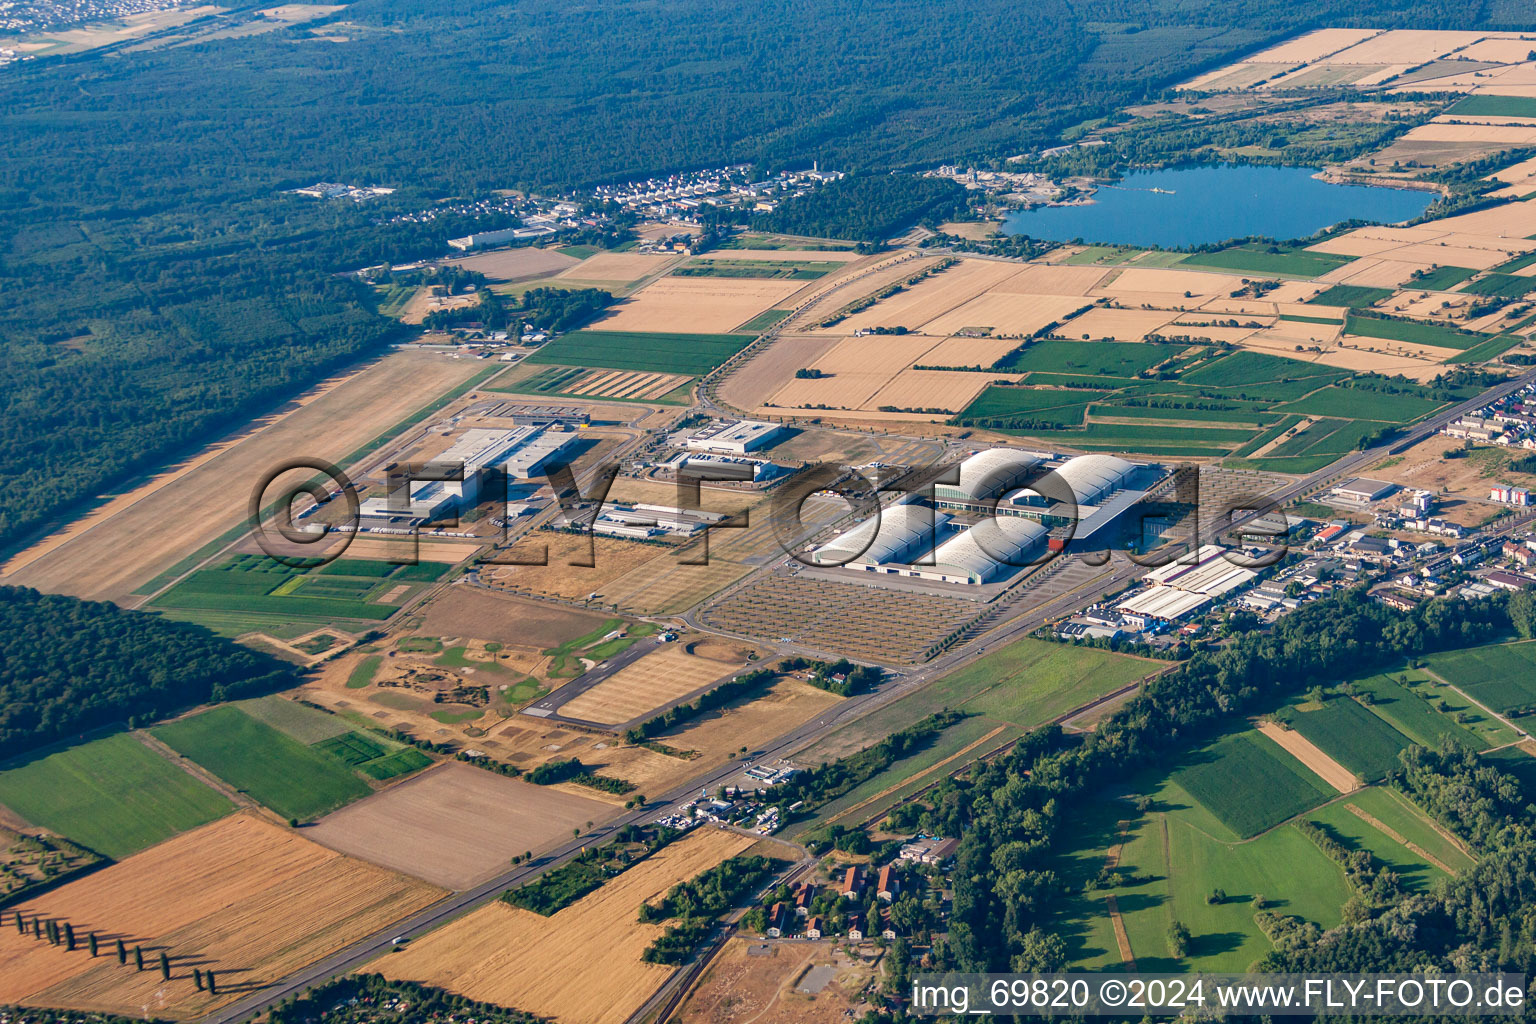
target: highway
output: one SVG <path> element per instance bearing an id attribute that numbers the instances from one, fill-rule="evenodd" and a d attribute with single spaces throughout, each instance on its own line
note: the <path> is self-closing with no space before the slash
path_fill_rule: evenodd
<path id="1" fill-rule="evenodd" d="M 466 891 L 449 896 L 412 917 L 358 941 L 275 984 L 255 992 L 206 1018 L 214 1024 L 233 1024 L 307 988 L 356 969 L 388 951 L 397 937 L 409 941 L 569 860 L 586 847 L 630 823 L 647 823 L 667 815 L 675 806 L 692 799 L 700 789 L 710 790 L 740 772 L 739 762 L 729 762 L 666 793 L 642 808 L 625 812 L 588 833 Z M 1080 587 L 1030 608 L 968 645 L 937 658 L 876 691 L 847 699 L 827 714 L 794 729 L 752 756 L 759 761 L 787 758 L 846 723 L 912 693 L 933 680 L 997 648 L 1028 635 L 1047 622 L 1077 610 L 1118 589 L 1148 570 L 1123 558 L 1113 570 Z M 1371 462 L 1416 444 L 1454 420 L 1536 381 L 1536 368 L 1410 427 L 1385 445 L 1350 454 L 1266 496 L 1264 506 L 1233 517 L 1226 530 L 1235 529 Z"/>

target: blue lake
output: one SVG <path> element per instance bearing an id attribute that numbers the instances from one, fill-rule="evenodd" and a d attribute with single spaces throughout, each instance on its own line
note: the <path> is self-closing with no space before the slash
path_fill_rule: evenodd
<path id="1" fill-rule="evenodd" d="M 1302 238 L 1345 220 L 1356 219 L 1393 223 L 1419 217 L 1436 197 L 1433 193 L 1372 186 L 1331 184 L 1312 177 L 1317 168 L 1215 165 L 1130 173 L 1114 185 L 1099 188 L 1093 204 L 1017 211 L 1006 218 L 1001 231 L 1055 241 L 1083 241 L 1169 248 L 1212 243 L 1252 235 L 1284 240 Z"/>

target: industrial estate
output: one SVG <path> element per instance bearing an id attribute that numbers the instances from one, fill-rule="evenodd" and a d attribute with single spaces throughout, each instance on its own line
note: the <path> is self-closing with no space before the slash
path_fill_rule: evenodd
<path id="1" fill-rule="evenodd" d="M 12 546 L 0 582 L 30 600 L 106 602 L 260 667 L 186 670 L 207 686 L 93 718 L 11 713 L 0 787 L 0 1002 L 28 1020 L 548 1020 L 563 1023 L 901 1021 L 921 971 L 1273 972 L 1380 968 L 1526 970 L 1536 770 L 1536 505 L 1536 32 L 1316 26 L 1171 83 L 1161 97 L 1079 125 L 1057 145 L 905 175 L 733 166 L 400 212 L 391 180 L 276 188 L 265 201 L 431 231 L 434 255 L 333 270 L 391 321 L 390 345 Z M 1154 245 L 1112 234 L 1054 240 L 1011 219 L 1183 199 L 1177 188 L 1136 186 L 1138 169 L 1285 163 L 1292 146 L 1310 147 L 1305 187 L 1385 192 L 1420 203 L 1411 216 L 1343 215 L 1279 236 Z M 942 220 L 918 213 L 875 237 L 814 227 L 797 212 L 854 203 L 866 182 L 947 191 Z M 19 21 L 9 71 L 93 47 L 39 48 Z M 155 24 L 207 46 L 211 22 L 170 23 Z M 1177 132 L 1183 149 L 1137 158 Z"/>

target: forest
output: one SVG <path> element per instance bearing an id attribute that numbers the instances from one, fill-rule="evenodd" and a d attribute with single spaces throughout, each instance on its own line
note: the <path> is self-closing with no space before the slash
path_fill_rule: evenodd
<path id="1" fill-rule="evenodd" d="M 738 161 L 870 171 L 1021 151 L 1053 142 L 1072 126 L 1158 92 L 1179 79 L 1295 32 L 1323 24 L 1525 27 L 1533 15 L 1514 1 L 1384 0 L 1365 12 L 1343 0 L 1087 0 L 856 3 L 851 0 L 774 0 L 749 7 L 705 0 L 649 5 L 547 0 L 361 0 L 325 18 L 259 35 L 12 65 L 0 80 L 0 123 L 10 144 L 0 168 L 0 213 L 10 229 L 0 254 L 0 469 L 11 488 L 0 514 L 0 549 L 16 546 L 53 518 L 288 399 L 336 368 L 379 351 L 399 330 L 375 311 L 371 290 L 336 273 L 442 253 L 445 238 L 506 225 L 449 216 L 426 223 L 392 220 L 443 199 L 520 186 L 547 190 Z M 390 185 L 399 191 L 377 203 L 319 202 L 278 193 L 319 180 Z M 319 42 L 311 29 L 345 41 Z"/>
<path id="2" fill-rule="evenodd" d="M 298 676 L 290 664 L 213 635 L 201 627 L 61 595 L 45 595 L 29 588 L 0 587 L 0 748 L 10 754 L 21 753 L 99 727 L 120 722 L 146 722 L 194 704 L 255 696 L 297 686 Z"/>
<path id="3" fill-rule="evenodd" d="M 930 225 L 962 218 L 967 214 L 966 188 L 948 179 L 916 177 L 909 175 L 853 176 L 838 180 L 804 196 L 786 201 L 777 209 L 754 219 L 753 226 L 761 230 L 800 235 L 855 240 L 865 242 L 881 242 L 917 224 Z"/>

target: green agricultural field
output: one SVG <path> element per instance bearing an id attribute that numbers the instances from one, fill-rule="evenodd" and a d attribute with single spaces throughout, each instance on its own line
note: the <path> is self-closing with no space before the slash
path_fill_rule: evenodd
<path id="1" fill-rule="evenodd" d="M 214 568 L 195 571 L 154 601 L 154 608 L 181 613 L 180 617 L 199 621 L 206 615 L 212 628 L 224 616 L 234 616 L 248 624 L 248 629 L 276 629 L 295 621 L 309 621 L 317 624 L 348 620 L 383 620 L 398 612 L 398 605 L 375 603 L 375 599 L 399 582 L 414 582 L 415 576 L 401 577 L 398 571 L 417 567 L 403 566 L 381 576 L 385 562 L 341 559 L 323 566 L 286 566 L 260 556 L 237 554 Z"/>
<path id="2" fill-rule="evenodd" d="M 644 371 L 701 376 L 712 371 L 753 340 L 750 334 L 685 334 L 583 330 L 564 335 L 548 343 L 524 361 L 529 363 Z"/>
<path id="3" fill-rule="evenodd" d="M 1087 377 L 1101 376 L 1131 378 L 1159 363 L 1183 352 L 1183 346 L 1111 341 L 1073 341 L 1046 339 L 1028 345 L 997 365 L 997 369 L 1018 372 L 1038 371 L 1074 374 Z M 1062 330 L 1070 330 L 1069 324 Z"/>
<path id="4" fill-rule="evenodd" d="M 1309 316 L 1294 314 L 1278 314 L 1278 320 L 1283 321 L 1330 325 L 1342 325 L 1342 319 L 1320 316 Z"/>
<path id="5" fill-rule="evenodd" d="M 1426 747 L 1437 748 L 1447 741 L 1453 741 L 1474 750 L 1484 749 L 1487 744 L 1446 715 L 1439 712 L 1397 680 L 1397 676 L 1412 680 L 1413 676 L 1423 677 L 1417 671 L 1411 676 L 1406 673 L 1383 674 L 1355 680 L 1353 684 L 1355 689 L 1369 695 L 1370 701 L 1369 709 L 1413 742 Z"/>
<path id="6" fill-rule="evenodd" d="M 1536 250 L 1513 258 L 1492 268 L 1491 271 L 1496 273 L 1513 274 L 1536 263 Z"/>
<path id="7" fill-rule="evenodd" d="M 1475 363 L 1488 361 L 1496 358 L 1512 348 L 1522 343 L 1525 339 L 1511 334 L 1497 336 L 1465 350 L 1458 355 L 1448 360 L 1449 363 Z"/>
<path id="8" fill-rule="evenodd" d="M 844 267 L 844 263 L 835 261 L 781 260 L 716 259 L 697 260 L 672 271 L 672 276 L 802 280 L 813 280 Z"/>
<path id="9" fill-rule="evenodd" d="M 1441 325 L 1408 320 L 1361 316 L 1351 313 L 1346 318 L 1345 333 L 1358 337 L 1370 337 L 1459 350 L 1470 348 L 1486 340 L 1488 336 Z"/>
<path id="10" fill-rule="evenodd" d="M 341 761 L 302 743 L 228 705 L 152 729 L 158 739 L 284 817 L 306 822 L 370 793 L 370 788 Z"/>
<path id="11" fill-rule="evenodd" d="M 1450 289 L 1473 276 L 1477 271 L 1473 269 L 1454 266 L 1440 266 L 1410 280 L 1405 288 L 1433 291 L 1445 291 Z"/>
<path id="12" fill-rule="evenodd" d="M 236 808 L 230 801 L 127 734 L 117 734 L 39 758 L 0 773 L 0 803 L 33 824 L 51 830 L 108 857 L 119 860 L 177 834 L 225 816 Z"/>
<path id="13" fill-rule="evenodd" d="M 301 743 L 311 745 L 349 732 L 349 726 L 340 717 L 277 695 L 270 695 L 262 698 L 238 701 L 233 705 L 251 717 L 282 732 Z"/>
<path id="14" fill-rule="evenodd" d="M 1085 970 L 1116 970 L 1121 963 L 1104 896 L 1115 896 L 1138 969 L 1154 971 L 1241 971 L 1272 948 L 1254 922 L 1255 899 L 1262 896 L 1276 912 L 1294 915 L 1328 928 L 1337 925 L 1350 891 L 1341 871 L 1293 826 L 1279 827 L 1249 841 L 1226 841 L 1226 827 L 1167 776 L 1156 773 L 1133 787 L 1153 798 L 1149 813 L 1139 815 L 1129 801 L 1107 794 L 1067 809 L 1070 818 L 1061 831 L 1078 841 L 1073 849 L 1053 856 L 1042 865 L 1058 873 L 1071 894 L 1049 926 L 1068 943 L 1070 967 Z M 1119 869 L 1134 882 L 1109 889 L 1086 888 L 1106 864 L 1106 850 L 1121 841 Z M 1168 954 L 1167 931 L 1172 921 L 1180 921 L 1192 932 L 1187 957 L 1177 960 Z M 1208 897 L 1217 888 L 1227 893 L 1224 902 L 1210 904 Z"/>
<path id="15" fill-rule="evenodd" d="M 1197 267 L 1302 278 L 1314 278 L 1335 270 L 1353 261 L 1355 257 L 1298 250 L 1271 253 L 1262 248 L 1242 246 L 1209 253 L 1198 253 L 1181 260 L 1179 266 Z"/>
<path id="16" fill-rule="evenodd" d="M 1209 810 L 1237 838 L 1250 838 L 1338 794 L 1333 789 L 1267 738 L 1252 730 L 1225 737 L 1204 752 L 1205 760 L 1175 773 L 1174 781 Z"/>
<path id="17" fill-rule="evenodd" d="M 1393 289 L 1347 285 L 1333 285 L 1314 298 L 1307 300 L 1307 304 L 1341 307 L 1357 307 L 1370 306 L 1394 294 Z"/>
<path id="18" fill-rule="evenodd" d="M 1512 644 L 1494 645 L 1439 654 L 1427 659 L 1430 670 L 1498 713 L 1503 714 L 1515 709 L 1536 705 L 1536 641 Z"/>
<path id="19" fill-rule="evenodd" d="M 1224 426 L 1237 427 L 1245 425 L 1261 426 L 1273 423 L 1281 414 L 1270 411 L 1254 403 L 1235 405 L 1212 402 L 1221 406 L 1217 408 L 1172 408 L 1157 406 L 1127 406 L 1111 404 L 1090 405 L 1088 412 L 1096 418 L 1147 419 L 1175 422 L 1184 421 L 1209 421 Z"/>
<path id="20" fill-rule="evenodd" d="M 1536 117 L 1536 98 L 1492 95 L 1471 95 L 1463 98 L 1445 112 L 1448 116 L 1458 114 L 1472 116 L 1497 117 Z"/>
<path id="21" fill-rule="evenodd" d="M 1320 419 L 1275 447 L 1264 457 L 1248 460 L 1243 464 L 1250 468 L 1295 473 L 1311 472 L 1358 448 L 1366 437 L 1382 429 L 1382 423 L 1374 421 L 1353 421 L 1338 419 Z"/>
<path id="22" fill-rule="evenodd" d="M 1158 663 L 1090 648 L 1081 648 L 1027 638 L 1000 649 L 840 729 L 804 752 L 808 762 L 830 761 L 867 746 L 890 734 L 910 726 L 937 711 L 948 708 L 984 716 L 995 724 L 1028 730 L 1162 669 Z"/>
<path id="23" fill-rule="evenodd" d="M 1094 392 L 1037 389 L 1026 387 L 992 385 L 984 389 L 956 418 L 957 423 L 979 423 L 1025 419 L 1039 422 L 1082 424 L 1089 403 L 1098 395 Z"/>
<path id="24" fill-rule="evenodd" d="M 1404 393 L 1391 394 L 1358 388 L 1330 386 L 1304 398 L 1281 406 L 1284 411 L 1316 416 L 1350 418 L 1400 424 L 1406 424 L 1422 418 L 1445 406 L 1445 402 Z"/>
<path id="25" fill-rule="evenodd" d="M 1346 372 L 1282 357 L 1248 351 L 1236 351 L 1184 376 L 1181 383 L 1199 387 L 1239 388 L 1286 381 L 1309 381 L 1313 389 L 1348 376 Z M 1277 397 L 1266 387 L 1260 393 L 1264 397 Z"/>
<path id="26" fill-rule="evenodd" d="M 1296 707 L 1285 708 L 1276 716 L 1330 757 L 1367 782 L 1378 781 L 1398 766 L 1398 754 L 1412 744 L 1408 738 L 1351 698 L 1339 697 L 1327 701 L 1317 710 L 1302 710 Z"/>
<path id="27" fill-rule="evenodd" d="M 1438 833 L 1423 812 L 1392 791 L 1372 786 L 1345 800 L 1320 808 L 1307 818 L 1349 848 L 1366 850 L 1398 874 L 1406 888 L 1413 891 L 1427 891 L 1433 883 L 1448 875 L 1430 859 L 1458 871 L 1471 867 L 1473 861 L 1457 847 Z M 1357 808 L 1403 839 L 1428 853 L 1429 857 L 1417 853 L 1379 826 L 1363 818 L 1351 808 Z"/>
<path id="28" fill-rule="evenodd" d="M 740 332 L 757 334 L 766 331 L 790 315 L 794 311 L 790 309 L 771 309 L 759 314 L 739 327 Z"/>
<path id="29" fill-rule="evenodd" d="M 1490 273 L 1469 283 L 1462 288 L 1463 293 L 1506 298 L 1520 298 L 1536 289 L 1536 280 L 1530 277 L 1508 274 Z"/>
<path id="30" fill-rule="evenodd" d="M 1285 417 L 1268 429 L 1234 452 L 1234 456 L 1245 457 L 1250 455 L 1297 425 L 1301 420 L 1300 416 L 1290 415 Z"/>

